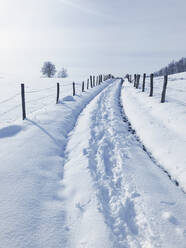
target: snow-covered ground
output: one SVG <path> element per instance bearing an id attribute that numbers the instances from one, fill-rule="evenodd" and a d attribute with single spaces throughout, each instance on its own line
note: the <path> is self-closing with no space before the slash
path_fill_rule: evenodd
<path id="1" fill-rule="evenodd" d="M 134 91 L 126 83 L 122 86 L 120 78 L 116 80 L 110 80 L 82 94 L 78 93 L 76 97 L 71 97 L 71 88 L 63 92 L 66 97 L 66 101 L 61 97 L 60 104 L 55 105 L 55 98 L 45 97 L 49 100 L 42 107 L 42 101 L 36 107 L 37 111 L 29 112 L 27 120 L 22 121 L 15 117 L 16 121 L 7 118 L 0 130 L 0 247 L 23 248 L 28 247 L 41 248 L 62 248 L 91 248 L 103 247 L 107 248 L 142 247 L 185 247 L 186 241 L 186 196 L 150 158 L 144 150 L 142 145 L 131 132 L 120 104 L 120 93 L 122 88 L 122 96 L 126 87 L 130 91 Z M 123 102 L 125 108 L 125 96 Z"/>
<path id="2" fill-rule="evenodd" d="M 55 104 L 56 100 L 56 94 L 57 88 L 56 83 L 59 82 L 60 84 L 60 99 L 72 94 L 72 80 L 68 78 L 64 79 L 53 78 L 49 79 L 45 78 L 35 78 L 25 79 L 24 81 L 17 79 L 13 77 L 9 77 L 0 79 L 0 127 L 5 126 L 9 123 L 18 119 L 22 119 L 21 100 L 21 88 L 20 84 L 23 83 L 25 84 L 25 88 L 26 108 L 27 116 L 30 116 L 31 113 L 45 109 L 49 106 Z M 79 80 L 76 84 L 76 89 L 78 96 L 81 92 L 81 83 Z"/>
<path id="3" fill-rule="evenodd" d="M 63 94 L 67 96 L 66 101 L 61 98 L 61 104 L 56 105 L 51 103 L 49 97 L 47 106 L 29 114 L 27 120 L 23 121 L 19 119 L 0 129 L 0 178 L 0 193 L 1 197 L 0 204 L 0 247 L 64 247 L 66 235 L 63 235 L 67 227 L 64 224 L 65 216 L 61 207 L 63 203 L 58 195 L 58 191 L 62 188 L 61 181 L 63 175 L 65 156 L 65 149 L 68 139 L 68 134 L 73 128 L 79 114 L 88 102 L 112 81 L 110 81 L 87 91 L 82 95 L 77 95 L 74 97 L 68 96 L 68 91 Z"/>
<path id="4" fill-rule="evenodd" d="M 163 77 L 157 77 L 154 81 L 154 97 L 149 97 L 149 79 L 147 80 L 145 93 L 141 92 L 141 87 L 137 91 L 126 79 L 122 92 L 122 101 L 125 108 L 125 112 L 128 118 L 141 140 L 152 155 L 156 159 L 158 164 L 164 168 L 169 174 L 173 180 L 177 181 L 184 191 L 186 192 L 186 119 L 186 73 L 181 73 L 169 76 L 166 99 L 165 103 L 160 103 L 163 84 Z"/>

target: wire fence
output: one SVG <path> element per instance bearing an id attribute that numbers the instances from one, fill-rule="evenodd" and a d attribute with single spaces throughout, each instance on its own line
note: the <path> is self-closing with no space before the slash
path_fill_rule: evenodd
<path id="1" fill-rule="evenodd" d="M 159 77 L 154 77 L 154 74 L 147 75 L 144 73 L 143 75 L 137 74 L 131 75 L 127 74 L 126 77 L 131 84 L 133 84 L 134 88 L 135 88 L 142 91 L 142 92 L 146 92 L 149 96 L 150 97 L 154 97 L 159 98 L 160 103 L 164 103 L 168 101 L 168 100 L 172 100 L 176 103 L 178 103 L 184 106 L 186 105 L 186 101 L 185 96 L 186 88 L 183 87 L 183 85 L 179 88 L 178 84 L 176 85 L 172 83 L 172 82 L 180 80 L 185 80 L 186 82 L 186 78 L 168 78 L 168 75 L 163 76 Z M 175 96 L 176 93 L 176 98 Z"/>
<path id="2" fill-rule="evenodd" d="M 11 96 L 0 101 L 0 123 L 2 124 L 14 121 L 18 119 L 22 116 L 23 120 L 29 115 L 35 112 L 44 108 L 49 105 L 54 104 L 58 104 L 62 102 L 64 97 L 71 95 L 72 96 L 83 94 L 86 91 L 90 90 L 90 89 L 100 85 L 103 81 L 108 79 L 113 76 L 110 74 L 106 75 L 90 76 L 85 83 L 85 81 L 81 82 L 83 83 L 67 82 L 64 83 L 60 82 L 53 86 L 44 88 L 30 88 L 25 84 L 21 84 L 21 90 Z"/>

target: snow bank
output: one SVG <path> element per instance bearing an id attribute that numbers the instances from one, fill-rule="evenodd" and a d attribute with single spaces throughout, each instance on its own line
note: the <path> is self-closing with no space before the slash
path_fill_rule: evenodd
<path id="1" fill-rule="evenodd" d="M 64 151 L 67 141 L 67 136 L 69 132 L 74 126 L 77 117 L 84 107 L 100 92 L 109 84 L 114 80 L 110 80 L 84 93 L 75 96 L 73 101 L 62 101 L 57 105 L 50 102 L 48 97 L 47 105 L 42 108 L 36 105 L 38 110 L 28 114 L 28 119 L 24 121 L 16 121 L 9 124 L 0 128 L 0 193 L 1 197 L 0 206 L 0 247 L 22 248 L 29 247 L 63 247 L 66 243 L 66 237 L 68 237 L 68 229 L 65 223 L 66 216 L 64 210 L 63 201 L 59 200 L 58 191 L 62 187 L 60 183 L 63 176 Z M 69 95 L 67 91 L 62 94 Z"/>
<path id="2" fill-rule="evenodd" d="M 175 180 L 179 183 L 182 188 L 186 191 L 186 157 L 185 153 L 186 149 L 186 108 L 186 73 L 181 73 L 175 75 L 169 76 L 167 91 L 166 102 L 162 104 L 160 102 L 163 83 L 163 78 L 161 77 L 155 78 L 154 85 L 154 97 L 149 97 L 149 79 L 147 80 L 146 87 L 146 92 L 141 92 L 141 88 L 137 90 L 132 86 L 134 85 L 125 81 L 123 86 L 121 99 L 127 116 L 133 127 L 144 144 L 158 162 L 171 176 Z"/>

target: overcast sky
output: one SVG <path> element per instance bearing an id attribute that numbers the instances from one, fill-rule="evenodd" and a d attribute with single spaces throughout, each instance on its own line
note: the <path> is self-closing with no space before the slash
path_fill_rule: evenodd
<path id="1" fill-rule="evenodd" d="M 152 72 L 167 64 L 172 59 L 178 59 L 186 55 L 186 0 L 89 0 L 0 0 L 0 73 L 6 75 L 7 73 L 17 75 L 26 75 L 31 74 L 35 76 L 40 75 L 40 69 L 44 61 L 51 61 L 55 64 L 57 68 L 64 67 L 68 69 L 69 74 L 79 77 L 83 77 L 90 73 L 110 72 L 121 75 L 127 72 L 134 73 Z"/>

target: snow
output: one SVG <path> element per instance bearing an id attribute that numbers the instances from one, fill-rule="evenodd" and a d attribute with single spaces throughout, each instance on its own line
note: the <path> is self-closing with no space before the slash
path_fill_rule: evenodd
<path id="1" fill-rule="evenodd" d="M 125 112 L 127 107 L 126 100 L 125 91 L 136 92 L 126 81 L 122 87 L 120 79 L 109 80 L 94 88 L 89 90 L 82 94 L 78 91 L 76 96 L 72 97 L 72 85 L 62 88 L 59 105 L 55 104 L 56 91 L 55 80 L 43 81 L 46 88 L 54 87 L 54 93 L 46 89 L 46 95 L 41 96 L 42 80 L 34 87 L 28 84 L 27 95 L 30 90 L 30 105 L 27 119 L 21 122 L 19 112 L 12 117 L 4 106 L 4 111 L 8 113 L 3 119 L 0 129 L 0 221 L 0 247 L 23 248 L 60 247 L 79 248 L 103 247 L 107 248 L 134 247 L 185 247 L 186 239 L 186 196 L 153 161 L 143 149 L 142 145 L 131 132 L 120 104 L 120 93 L 122 88 L 122 96 Z M 39 102 L 35 101 L 35 93 L 39 89 Z M 7 90 L 13 95 L 18 91 L 11 92 L 7 83 Z M 3 98 L 9 104 L 8 94 Z M 21 87 L 14 84 L 15 89 Z"/>
<path id="2" fill-rule="evenodd" d="M 57 105 L 51 103 L 50 96 L 48 99 L 48 104 L 43 108 L 41 107 L 42 103 L 38 102 L 37 106 L 39 110 L 28 114 L 28 119 L 24 121 L 17 120 L 8 125 L 11 119 L 7 119 L 6 127 L 0 129 L 1 136 L 0 141 L 1 152 L 0 155 L 0 173 L 1 177 L 0 184 L 0 192 L 1 196 L 0 207 L 0 247 L 61 247 L 65 242 L 66 236 L 64 235 L 66 228 L 64 224 L 65 217 L 63 213 L 63 202 L 58 200 L 57 192 L 61 187 L 60 182 L 63 172 L 63 166 L 65 158 L 64 152 L 67 141 L 68 132 L 73 128 L 78 115 L 86 104 L 109 83 L 105 82 L 100 86 L 90 90 L 81 95 L 74 96 L 74 102 L 62 102 Z M 65 94 L 68 95 L 68 89 Z"/>
<path id="3" fill-rule="evenodd" d="M 9 78 L 0 79 L 0 127 L 22 118 L 21 105 L 21 89 L 20 84 L 24 82 L 25 86 L 26 111 L 28 116 L 34 112 L 38 111 L 42 109 L 46 109 L 47 107 L 56 103 L 56 96 L 57 88 L 56 83 L 59 82 L 60 84 L 60 99 L 66 101 L 71 99 L 72 93 L 72 82 L 69 78 L 65 79 L 51 78 L 52 79 L 44 78 L 36 78 L 26 79 L 23 81 L 13 77 Z M 81 83 L 79 80 L 76 84 L 76 90 L 77 95 L 81 94 Z"/>
<path id="4" fill-rule="evenodd" d="M 155 78 L 154 83 L 154 97 L 149 97 L 149 80 L 147 80 L 146 88 L 146 92 L 141 92 L 141 88 L 137 90 L 129 83 L 126 81 L 122 91 L 122 100 L 126 114 L 133 127 L 136 131 L 139 137 L 148 150 L 157 161 L 157 163 L 167 171 L 172 178 L 172 179 L 177 181 L 182 188 L 186 193 L 186 158 L 185 154 L 186 142 L 186 112 L 185 108 L 186 104 L 186 73 L 174 74 L 176 75 L 169 76 L 167 89 L 166 102 L 162 104 L 160 102 L 163 83 L 163 78 L 161 77 Z"/>
<path id="5" fill-rule="evenodd" d="M 136 139 L 128 130 L 128 124 L 123 122 L 121 116 L 121 108 L 119 105 L 119 99 L 121 84 L 119 79 L 114 84 L 110 85 L 85 108 L 79 117 L 75 127 L 69 135 L 69 141 L 66 150 L 66 155 L 67 161 L 64 166 L 62 198 L 66 200 L 70 194 L 71 197 L 66 206 L 67 220 L 70 241 L 66 247 L 176 247 L 178 243 L 180 247 L 184 247 L 186 239 L 185 232 L 186 217 L 185 214 L 186 200 L 184 195 L 169 179 L 166 174 L 159 169 L 149 158 L 143 150 L 141 145 Z M 100 234 L 100 224 L 103 228 Z M 104 222 L 100 223 L 101 222 L 104 217 Z"/>

